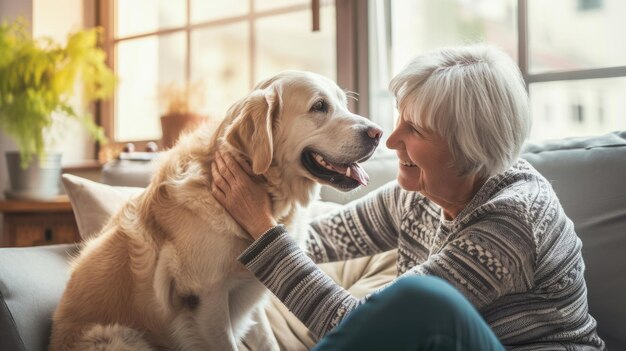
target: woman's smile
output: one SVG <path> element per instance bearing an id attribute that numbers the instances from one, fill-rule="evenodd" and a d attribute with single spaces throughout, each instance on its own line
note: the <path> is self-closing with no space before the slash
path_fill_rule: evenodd
<path id="1" fill-rule="evenodd" d="M 406 161 L 400 160 L 400 165 L 404 167 L 411 168 L 417 167 L 418 166 L 409 161 Z"/>

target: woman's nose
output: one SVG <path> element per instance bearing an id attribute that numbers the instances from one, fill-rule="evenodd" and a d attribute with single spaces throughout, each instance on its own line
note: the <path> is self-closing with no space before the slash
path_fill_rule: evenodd
<path id="1" fill-rule="evenodd" d="M 398 149 L 398 144 L 397 129 L 398 128 L 394 129 L 387 139 L 386 144 L 387 148 L 392 149 Z"/>

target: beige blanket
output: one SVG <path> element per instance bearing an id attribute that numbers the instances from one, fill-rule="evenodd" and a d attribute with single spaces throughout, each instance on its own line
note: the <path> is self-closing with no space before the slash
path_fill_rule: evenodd
<path id="1" fill-rule="evenodd" d="M 397 249 L 370 257 L 365 257 L 348 261 L 320 264 L 320 268 L 325 272 L 336 282 L 358 298 L 383 286 L 395 278 L 397 274 L 396 265 Z M 282 350 L 296 351 L 310 349 L 316 342 L 316 337 L 273 295 L 266 311 L 276 337 Z M 308 208 L 308 217 L 312 219 L 342 207 L 338 203 L 317 201 Z"/>
<path id="2" fill-rule="evenodd" d="M 361 258 L 343 262 L 321 264 L 320 268 L 326 272 L 332 279 L 352 293 L 355 297 L 360 297 L 381 287 L 395 278 L 397 273 L 396 265 L 397 250 L 388 252 L 369 257 Z M 299 350 L 309 350 L 316 342 L 316 338 L 278 299 L 272 296 L 270 303 L 266 309 L 272 328 L 282 350 L 294 351 Z"/>

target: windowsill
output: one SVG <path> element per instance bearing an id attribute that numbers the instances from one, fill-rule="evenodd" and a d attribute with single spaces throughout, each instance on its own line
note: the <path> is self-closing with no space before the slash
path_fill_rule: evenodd
<path id="1" fill-rule="evenodd" d="M 90 171 L 101 171 L 103 165 L 99 161 L 94 159 L 95 160 L 86 160 L 62 166 L 62 173 L 70 173 Z"/>
<path id="2" fill-rule="evenodd" d="M 64 165 L 62 168 L 62 174 L 71 174 L 83 178 L 97 182 L 100 182 L 102 172 L 103 164 L 97 160 L 86 160 Z"/>

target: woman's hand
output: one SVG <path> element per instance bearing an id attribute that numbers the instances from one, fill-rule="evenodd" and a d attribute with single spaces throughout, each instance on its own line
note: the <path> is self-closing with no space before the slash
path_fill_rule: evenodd
<path id="1" fill-rule="evenodd" d="M 229 154 L 217 152 L 215 161 L 211 166 L 213 179 L 212 194 L 218 201 L 240 225 L 245 230 L 256 240 L 269 229 L 277 224 L 272 215 L 272 209 L 269 194 L 259 184 L 255 183 L 251 177 L 252 173 L 249 165 L 245 163 L 241 164 Z"/>

